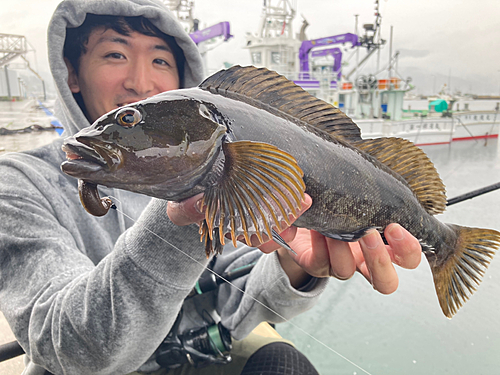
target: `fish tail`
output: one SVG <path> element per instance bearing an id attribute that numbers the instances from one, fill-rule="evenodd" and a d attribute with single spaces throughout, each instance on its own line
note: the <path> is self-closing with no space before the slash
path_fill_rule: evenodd
<path id="1" fill-rule="evenodd" d="M 472 228 L 453 225 L 448 226 L 454 231 L 457 238 L 454 251 L 448 254 L 440 260 L 439 251 L 432 253 L 426 253 L 433 274 L 434 282 L 440 305 L 444 314 L 450 319 L 470 297 L 474 292 L 479 284 L 495 252 L 500 246 L 500 233 L 494 230 L 477 228 Z"/>

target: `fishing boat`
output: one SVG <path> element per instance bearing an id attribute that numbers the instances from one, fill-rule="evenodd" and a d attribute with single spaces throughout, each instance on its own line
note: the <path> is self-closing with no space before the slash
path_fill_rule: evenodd
<path id="1" fill-rule="evenodd" d="M 385 137 L 393 136 L 407 139 L 418 145 L 428 145 L 447 144 L 455 141 L 494 138 L 498 138 L 499 123 L 500 117 L 498 111 L 457 111 L 445 116 L 431 116 L 427 117 L 421 116 L 411 119 L 403 119 L 398 121 L 394 121 L 381 119 L 363 119 L 355 121 L 361 129 L 363 136 L 368 138 Z"/>
<path id="2" fill-rule="evenodd" d="M 295 6 L 288 0 L 273 1 L 268 0 L 263 3 L 261 19 L 256 33 L 248 33 L 246 47 L 249 51 L 253 65 L 274 70 L 290 79 L 313 95 L 335 105 L 355 120 L 361 130 L 362 136 L 367 138 L 386 137 L 398 137 L 407 139 L 418 145 L 428 145 L 445 144 L 462 140 L 498 138 L 500 123 L 499 107 L 481 111 L 471 111 L 466 107 L 461 110 L 453 110 L 453 105 L 456 100 L 451 97 L 430 102 L 426 110 L 403 110 L 403 103 L 405 95 L 414 88 L 410 78 L 403 78 L 397 71 L 398 51 L 392 52 L 392 27 L 389 48 L 389 62 L 373 74 L 360 74 L 364 64 L 373 56 L 377 55 L 380 62 L 380 52 L 387 42 L 381 38 L 380 29 L 382 18 L 377 0 L 375 4 L 375 22 L 363 25 L 364 33 L 346 33 L 308 40 L 305 31 L 308 25 L 304 18 L 300 33 L 293 34 L 292 23 L 296 13 Z M 344 72 L 342 60 L 345 54 L 356 55 L 356 65 L 348 72 Z M 361 51 L 365 55 L 360 58 Z"/>

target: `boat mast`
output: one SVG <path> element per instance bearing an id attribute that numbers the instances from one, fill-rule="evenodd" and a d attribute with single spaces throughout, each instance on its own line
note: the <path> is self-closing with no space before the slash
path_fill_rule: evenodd
<path id="1" fill-rule="evenodd" d="M 196 44 L 203 60 L 204 70 L 205 75 L 209 74 L 208 70 L 207 53 L 222 43 L 227 41 L 233 37 L 230 32 L 230 26 L 229 22 L 225 21 L 200 30 L 199 27 L 199 20 L 193 18 L 194 0 L 164 0 L 163 2 L 180 22 L 184 29 Z M 218 38 L 221 42 L 215 45 L 214 42 Z"/>
<path id="2" fill-rule="evenodd" d="M 263 0 L 263 16 L 261 19 L 260 28 L 258 32 L 258 35 L 263 38 L 282 37 L 289 38 L 293 38 L 292 22 L 295 17 L 296 1 L 292 3 L 288 0 L 279 0 L 275 6 L 272 0 Z"/>
<path id="3" fill-rule="evenodd" d="M 284 0 L 272 1 L 274 0 L 263 0 L 262 16 L 259 22 L 257 33 L 247 33 L 247 43 L 246 48 L 250 49 L 252 64 L 258 67 L 267 67 L 280 73 L 288 76 L 298 68 L 297 52 L 300 45 L 300 40 L 294 37 L 292 24 L 296 13 L 296 1 Z"/>
<path id="4" fill-rule="evenodd" d="M 180 22 L 186 32 L 189 33 L 196 30 L 195 24 L 197 24 L 197 20 L 194 20 L 192 15 L 194 6 L 194 0 L 162 0 L 163 2 L 175 16 Z"/>

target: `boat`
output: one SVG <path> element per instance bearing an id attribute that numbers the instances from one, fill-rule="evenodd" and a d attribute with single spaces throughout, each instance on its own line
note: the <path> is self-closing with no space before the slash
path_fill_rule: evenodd
<path id="1" fill-rule="evenodd" d="M 449 115 L 428 116 L 428 117 L 421 116 L 410 119 L 403 119 L 398 121 L 379 119 L 361 119 L 356 121 L 361 130 L 362 136 L 367 138 L 388 137 L 398 137 L 407 139 L 420 146 L 447 144 L 456 141 L 498 138 L 500 118 L 499 111 L 461 111 L 449 112 Z"/>
<path id="2" fill-rule="evenodd" d="M 379 11 L 379 1 L 375 1 L 375 22 L 363 25 L 364 34 L 346 33 L 308 40 L 305 31 L 308 25 L 305 18 L 299 33 L 293 34 L 292 22 L 297 12 L 290 0 L 266 0 L 263 5 L 262 14 L 256 33 L 247 33 L 246 47 L 249 51 L 253 65 L 274 70 L 291 80 L 313 95 L 339 108 L 356 121 L 361 130 L 362 137 L 368 138 L 385 137 L 399 137 L 407 139 L 418 145 L 430 145 L 445 144 L 462 140 L 498 138 L 500 123 L 500 115 L 498 106 L 485 111 L 452 110 L 455 99 L 451 96 L 441 93 L 430 102 L 427 110 L 403 110 L 403 100 L 414 87 L 410 78 L 402 78 L 396 70 L 399 52 L 392 53 L 392 26 L 391 31 L 389 60 L 385 67 L 376 69 L 375 74 L 360 74 L 364 65 L 373 55 L 379 54 L 386 42 L 380 35 L 380 28 L 382 17 Z M 342 59 L 344 54 L 356 55 L 356 65 L 348 72 L 344 72 Z M 360 60 L 360 52 L 366 53 Z"/>

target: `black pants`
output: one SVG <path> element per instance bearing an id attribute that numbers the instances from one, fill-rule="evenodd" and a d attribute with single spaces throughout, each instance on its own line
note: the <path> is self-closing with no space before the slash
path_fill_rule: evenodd
<path id="1" fill-rule="evenodd" d="M 276 342 L 267 345 L 261 348 L 250 357 L 240 375 L 319 375 L 315 368 L 307 358 L 299 351 L 291 345 L 281 342 Z"/>

